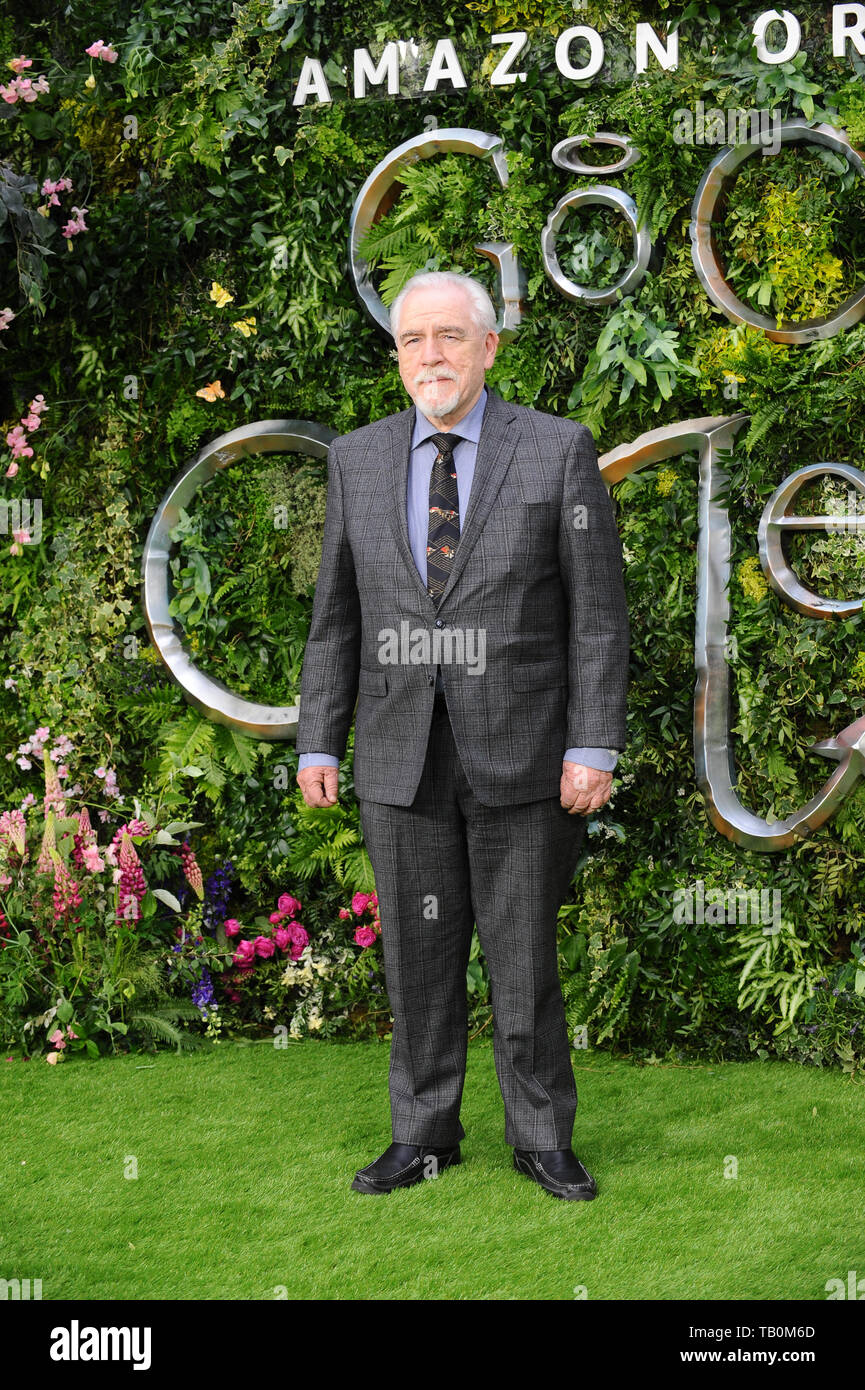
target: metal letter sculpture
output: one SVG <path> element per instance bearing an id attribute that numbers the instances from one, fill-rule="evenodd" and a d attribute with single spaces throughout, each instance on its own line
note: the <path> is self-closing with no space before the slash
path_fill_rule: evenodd
<path id="1" fill-rule="evenodd" d="M 295 738 L 299 706 L 275 707 L 248 701 L 234 694 L 225 684 L 197 669 L 182 644 L 180 629 L 168 611 L 171 600 L 170 553 L 173 545 L 169 532 L 178 522 L 181 507 L 185 509 L 201 487 L 222 469 L 235 462 L 261 454 L 297 452 L 313 457 L 326 457 L 336 432 L 314 422 L 291 420 L 265 420 L 223 434 L 202 448 L 175 478 L 163 498 L 152 521 L 142 555 L 142 598 L 145 621 L 154 646 L 187 700 L 211 720 L 266 741 Z"/>
<path id="2" fill-rule="evenodd" d="M 353 206 L 349 236 L 349 264 L 356 291 L 371 320 L 390 337 L 388 312 L 373 286 L 368 274 L 368 264 L 359 252 L 360 241 L 371 226 L 393 203 L 392 189 L 400 166 L 444 152 L 452 151 L 490 159 L 502 188 L 508 184 L 508 172 L 502 138 L 476 130 L 461 128 L 443 128 L 423 133 L 400 144 L 377 165 L 362 186 Z M 522 317 L 522 303 L 527 292 L 526 278 L 517 260 L 512 243 L 484 242 L 476 245 L 475 249 L 494 264 L 498 272 L 499 290 L 502 303 L 496 330 L 504 343 L 513 338 Z"/>
<path id="3" fill-rule="evenodd" d="M 847 298 L 832 315 L 808 320 L 798 325 L 786 321 L 777 329 L 775 319 L 752 309 L 737 298 L 725 278 L 717 258 L 712 231 L 712 220 L 718 200 L 740 166 L 763 146 L 761 142 L 747 140 L 734 146 L 725 146 L 706 169 L 693 200 L 689 230 L 693 262 L 698 276 L 708 295 L 732 322 L 749 324 L 765 332 L 770 339 L 783 343 L 800 344 L 831 336 L 851 326 L 865 315 L 865 287 Z M 827 148 L 846 159 L 852 169 L 860 175 L 865 173 L 865 163 L 853 147 L 845 132 L 823 123 L 811 124 L 799 118 L 779 124 L 777 135 L 782 143 L 811 143 Z"/>
<path id="4" fill-rule="evenodd" d="M 807 804 L 782 821 L 770 822 L 749 812 L 737 796 L 735 766 L 729 726 L 729 669 L 726 657 L 730 611 L 729 593 L 731 540 L 729 513 L 723 501 L 728 478 L 717 457 L 718 450 L 731 448 L 733 436 L 748 418 L 746 414 L 685 421 L 650 431 L 600 457 L 599 466 L 608 485 L 642 468 L 693 450 L 700 450 L 699 479 L 695 663 L 697 674 L 694 709 L 695 774 L 712 822 L 721 833 L 735 843 L 754 850 L 779 851 L 808 836 L 833 815 L 865 771 L 865 716 L 846 727 L 835 737 L 814 745 L 811 750 L 840 763 L 834 774 Z M 787 590 L 788 577 L 798 583 L 785 564 L 770 573 L 770 581 L 783 600 L 795 603 L 796 590 Z M 812 475 L 836 469 L 865 491 L 865 474 L 844 465 L 818 465 Z M 765 514 L 761 527 L 784 527 L 777 503 L 768 521 Z M 802 609 L 813 616 L 832 617 L 833 607 L 824 599 L 821 608 Z M 788 478 L 776 495 L 786 502 L 794 496 L 802 482 L 790 489 Z M 825 518 L 785 518 L 793 525 L 825 523 Z"/>

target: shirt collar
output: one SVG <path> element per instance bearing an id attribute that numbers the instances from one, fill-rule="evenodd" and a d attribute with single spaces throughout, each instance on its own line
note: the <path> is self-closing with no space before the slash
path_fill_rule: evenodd
<path id="1" fill-rule="evenodd" d="M 467 415 L 460 420 L 449 432 L 456 434 L 461 438 L 477 444 L 479 440 L 488 394 L 485 386 L 478 400 Z M 429 439 L 434 434 L 439 433 L 438 428 L 429 421 L 418 407 L 416 407 L 411 446 L 412 450 Z"/>

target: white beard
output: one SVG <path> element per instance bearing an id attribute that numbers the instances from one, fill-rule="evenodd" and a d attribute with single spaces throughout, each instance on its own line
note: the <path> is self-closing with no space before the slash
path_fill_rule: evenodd
<path id="1" fill-rule="evenodd" d="M 445 417 L 454 411 L 460 403 L 461 393 L 458 384 L 454 383 L 454 388 L 450 395 L 443 398 L 431 399 L 428 394 L 429 388 L 433 388 L 433 398 L 438 389 L 438 383 L 420 383 L 419 388 L 421 400 L 436 417 L 440 419 Z"/>

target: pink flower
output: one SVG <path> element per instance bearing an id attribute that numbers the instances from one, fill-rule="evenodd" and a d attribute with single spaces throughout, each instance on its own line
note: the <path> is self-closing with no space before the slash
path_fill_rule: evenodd
<path id="1" fill-rule="evenodd" d="M 270 914 L 268 919 L 271 924 L 277 925 L 281 922 L 284 915 L 282 912 L 277 911 Z"/>
<path id="2" fill-rule="evenodd" d="M 66 1043 L 64 1040 L 62 1029 L 57 1028 L 53 1034 L 49 1036 L 48 1041 L 53 1043 L 58 1050 L 62 1050 L 66 1047 Z"/>
<path id="3" fill-rule="evenodd" d="M 74 215 L 61 229 L 62 235 L 68 239 L 80 232 L 88 229 L 84 221 L 83 215 L 89 210 L 85 207 L 77 207 L 73 205 L 71 210 Z"/>
<path id="4" fill-rule="evenodd" d="M 7 469 L 5 476 L 7 478 L 14 478 L 19 470 L 19 464 L 13 460 Z"/>
<path id="5" fill-rule="evenodd" d="M 6 307 L 0 311 L 0 331 L 7 329 L 10 323 L 16 318 L 16 314 L 8 307 Z"/>
<path id="6" fill-rule="evenodd" d="M 119 53 L 99 39 L 84 50 L 88 56 L 95 58 L 99 58 L 110 63 L 116 62 Z"/>
<path id="7" fill-rule="evenodd" d="M 277 905 L 280 913 L 294 918 L 302 909 L 302 903 L 289 894 L 283 894 L 279 897 Z"/>
<path id="8" fill-rule="evenodd" d="M 295 960 L 299 959 L 303 951 L 308 944 L 309 940 L 308 934 L 306 930 L 301 924 L 294 922 L 290 922 L 286 929 L 288 932 L 292 943 L 289 954 L 291 959 Z"/>
<path id="9" fill-rule="evenodd" d="M 67 1030 L 67 1038 L 73 1039 L 77 1039 L 78 1035 L 69 1027 Z"/>
<path id="10" fill-rule="evenodd" d="M 277 947 L 284 952 L 289 946 L 291 942 L 291 935 L 288 929 L 283 926 L 277 926 L 274 932 L 273 938 Z"/>
<path id="11" fill-rule="evenodd" d="M 99 854 L 98 848 L 95 844 L 86 847 L 82 849 L 82 859 L 85 866 L 90 873 L 97 873 L 103 871 L 106 866 Z"/>
<path id="12" fill-rule="evenodd" d="M 33 457 L 33 450 L 27 446 L 27 438 L 21 425 L 17 425 L 10 431 L 6 434 L 6 442 L 12 451 L 14 457 L 20 457 L 22 456 Z"/>
<path id="13" fill-rule="evenodd" d="M 371 895 L 358 892 L 352 897 L 351 908 L 355 915 L 360 916 L 366 909 L 370 901 Z"/>
<path id="14" fill-rule="evenodd" d="M 248 940 L 244 940 L 239 943 L 237 951 L 232 958 L 234 963 L 243 968 L 250 968 L 254 963 L 256 951 L 255 942 Z"/>
<path id="15" fill-rule="evenodd" d="M 62 1054 L 56 1051 L 46 1054 L 46 1059 L 47 1063 L 52 1065 L 57 1063 L 62 1060 Z"/>
<path id="16" fill-rule="evenodd" d="M 276 948 L 273 939 L 259 934 L 253 943 L 256 954 L 263 958 L 269 958 L 273 956 Z"/>
<path id="17" fill-rule="evenodd" d="M 359 926 L 356 930 L 354 936 L 355 943 L 362 947 L 366 948 L 373 945 L 376 939 L 376 934 L 369 926 Z"/>
<path id="18" fill-rule="evenodd" d="M 241 924 L 235 919 L 226 919 L 224 922 L 225 933 L 227 937 L 232 937 L 238 935 L 241 930 Z"/>
<path id="19" fill-rule="evenodd" d="M 344 908 L 339 910 L 338 917 L 343 920 L 351 918 L 351 912 L 347 909 Z"/>
<path id="20" fill-rule="evenodd" d="M 33 60 L 26 58 L 23 54 L 20 57 L 10 60 L 7 66 L 16 74 L 20 73 L 23 69 L 32 65 Z"/>

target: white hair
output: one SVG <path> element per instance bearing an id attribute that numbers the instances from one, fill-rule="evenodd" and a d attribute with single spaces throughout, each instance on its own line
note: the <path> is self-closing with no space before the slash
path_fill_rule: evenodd
<path id="1" fill-rule="evenodd" d="M 485 287 L 470 276 L 453 272 L 432 271 L 415 273 L 392 301 L 389 311 L 391 333 L 396 338 L 400 316 L 405 298 L 415 289 L 455 287 L 463 290 L 471 301 L 472 318 L 481 332 L 495 331 L 497 318 L 496 309 Z"/>

